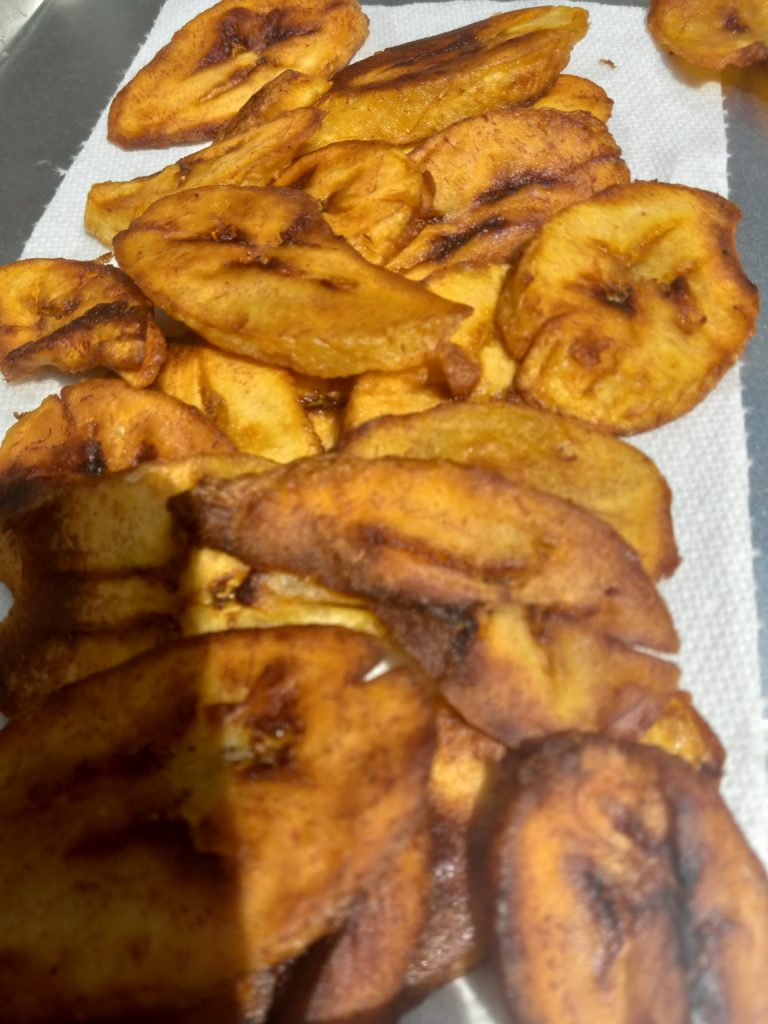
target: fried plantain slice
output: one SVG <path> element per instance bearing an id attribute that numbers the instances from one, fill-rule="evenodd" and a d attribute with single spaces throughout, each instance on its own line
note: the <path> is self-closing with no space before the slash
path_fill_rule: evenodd
<path id="1" fill-rule="evenodd" d="M 697 770 L 705 771 L 718 778 L 722 775 L 726 753 L 716 733 L 696 708 L 690 694 L 684 691 L 677 691 L 671 695 L 661 715 L 648 731 L 640 737 L 641 741 L 658 747 L 670 754 L 681 758 Z"/>
<path id="2" fill-rule="evenodd" d="M 173 344 L 168 345 L 168 356 L 156 383 L 159 390 L 202 411 L 222 430 L 239 451 L 284 463 L 320 451 L 320 442 L 301 404 L 298 392 L 288 371 L 263 365 L 253 360 L 215 349 L 203 344 Z"/>
<path id="3" fill-rule="evenodd" d="M 311 144 L 316 147 L 345 139 L 378 139 L 401 145 L 417 143 L 450 124 L 498 106 L 528 103 L 548 90 L 569 59 L 571 49 L 587 32 L 588 14 L 579 7 L 549 6 L 506 12 L 446 33 L 387 48 L 336 73 L 332 88 L 317 104 L 326 116 Z"/>
<path id="4" fill-rule="evenodd" d="M 60 394 L 46 397 L 37 409 L 21 415 L 17 423 L 8 430 L 0 448 L 0 485 L 35 477 L 94 476 L 129 468 L 157 459 L 173 459 L 200 452 L 232 452 L 233 445 L 215 425 L 198 411 L 169 396 L 150 390 L 137 391 L 119 380 L 89 380 L 63 388 Z"/>
<path id="5" fill-rule="evenodd" d="M 443 462 L 390 457 L 369 460 L 337 455 L 323 455 L 236 480 L 204 481 L 170 503 L 203 546 L 224 550 L 257 569 L 276 569 L 311 576 L 324 585 L 384 602 L 433 608 L 448 615 L 485 603 L 513 602 L 561 609 L 624 643 L 639 644 L 658 650 L 674 650 L 678 641 L 665 605 L 630 547 L 604 523 L 570 503 L 509 480 L 489 470 Z"/>
<path id="6" fill-rule="evenodd" d="M 665 50 L 694 64 L 709 68 L 720 69 L 728 65 L 743 67 L 768 60 L 768 12 L 761 0 L 651 0 L 648 13 L 648 26 L 656 42 Z"/>
<path id="7" fill-rule="evenodd" d="M 7 827 L 0 842 L 3 886 L 0 986 L 8 1019 L 36 1024 L 64 1019 L 140 1018 L 142 1013 L 182 1010 L 220 993 L 221 987 L 292 957 L 333 929 L 376 875 L 387 852 L 397 850 L 420 820 L 433 744 L 433 698 L 422 680 L 403 667 L 369 677 L 389 650 L 378 639 L 324 626 L 223 633 L 179 642 L 62 691 L 28 721 L 12 723 L 0 742 L 1 804 Z M 81 939 L 85 931 L 99 935 L 99 957 Z"/>
<path id="8" fill-rule="evenodd" d="M 147 462 L 128 472 L 66 482 L 34 479 L 6 487 L 0 494 L 0 526 L 16 557 L 10 573 L 1 565 L 0 579 L 10 588 L 15 599 L 7 618 L 0 623 L 0 706 L 6 714 L 26 714 L 51 692 L 91 673 L 114 666 L 180 632 L 188 599 L 183 580 L 189 545 L 165 509 L 168 496 L 187 489 L 205 475 L 236 475 L 265 468 L 271 463 L 242 454 L 201 456 L 161 463 Z M 196 577 L 199 591 L 216 588 L 217 567 L 209 567 L 208 578 Z"/>
<path id="9" fill-rule="evenodd" d="M 425 922 L 430 876 L 430 834 L 425 824 L 413 832 L 406 845 L 383 863 L 381 874 L 359 898 L 338 934 L 322 941 L 297 962 L 286 978 L 270 1019 L 271 1024 L 336 1024 L 347 1021 L 362 1024 L 393 1024 L 398 1018 L 396 1000 L 402 989 L 410 952 Z"/>
<path id="10" fill-rule="evenodd" d="M 629 434 L 654 428 L 685 413 L 704 398 L 737 359 L 754 330 L 758 307 L 757 291 L 744 274 L 735 245 L 735 229 L 741 213 L 728 200 L 711 192 L 656 182 L 635 182 L 608 190 L 559 213 L 544 225 L 522 258 L 501 297 L 496 317 L 512 356 L 521 360 L 515 379 L 516 389 L 529 404 L 578 416 L 614 433 Z"/>
<path id="11" fill-rule="evenodd" d="M 80 373 L 99 367 L 115 370 L 128 383 L 137 388 L 146 387 L 154 381 L 165 357 L 165 340 L 154 321 L 150 304 L 128 277 L 116 268 L 96 262 L 41 258 L 23 260 L 0 267 L 0 369 L 8 381 L 30 376 L 43 367 L 51 366 L 68 373 Z"/>
<path id="12" fill-rule="evenodd" d="M 330 230 L 315 199 L 296 189 L 220 187 L 180 192 L 160 200 L 113 241 L 117 260 L 154 302 L 217 347 L 318 377 L 350 376 L 372 369 L 399 369 L 422 364 L 456 329 L 470 310 L 436 296 L 417 284 L 369 263 Z"/>
<path id="13" fill-rule="evenodd" d="M 237 135 L 275 119 L 278 115 L 301 108 L 314 107 L 321 96 L 331 88 L 331 80 L 288 69 L 282 72 L 259 89 L 242 107 L 232 119 L 228 121 L 216 132 L 215 141 L 220 141 L 231 135 Z"/>
<path id="14" fill-rule="evenodd" d="M 418 269 L 419 278 L 446 264 L 461 262 L 513 262 L 540 225 L 558 211 L 611 185 L 628 182 L 629 174 L 618 145 L 602 122 L 582 111 L 568 112 L 545 107 L 512 108 L 504 107 L 459 122 L 434 135 L 411 152 L 412 160 L 435 182 L 434 211 L 419 235 L 390 261 L 391 268 L 401 271 Z"/>
<path id="15" fill-rule="evenodd" d="M 552 738 L 530 748 L 521 759 L 514 788 L 495 843 L 493 868 L 497 897 L 496 930 L 500 971 L 514 1020 L 526 1024 L 556 1022 L 687 1024 L 691 1021 L 758 1021 L 768 1014 L 764 969 L 768 958 L 768 880 L 717 791 L 716 781 L 661 751 L 642 745 L 573 733 Z"/>
<path id="16" fill-rule="evenodd" d="M 296 160 L 274 180 L 275 185 L 302 189 L 319 201 L 325 219 L 334 232 L 344 238 L 370 263 L 385 264 L 418 230 L 422 221 L 431 209 L 433 192 L 429 180 L 409 156 L 391 144 L 371 141 L 348 141 L 328 145 Z"/>
<path id="17" fill-rule="evenodd" d="M 679 561 L 671 517 L 671 491 L 656 465 L 637 448 L 577 420 L 509 403 L 444 403 L 426 412 L 380 418 L 345 436 L 341 448 L 344 453 L 358 457 L 374 458 L 395 454 L 410 458 L 443 459 L 490 468 L 515 480 L 563 498 L 585 508 L 612 526 L 638 553 L 647 572 L 655 579 L 672 574 Z"/>
<path id="18" fill-rule="evenodd" d="M 158 199 L 182 190 L 212 185 L 267 185 L 288 165 L 299 148 L 311 135 L 322 118 L 317 111 L 301 108 L 279 114 L 272 119 L 236 133 L 231 131 L 201 151 L 184 157 L 154 174 L 120 182 L 111 181 L 94 184 L 89 191 L 85 211 L 85 229 L 110 247 L 116 234 L 126 229 Z"/>
<path id="19" fill-rule="evenodd" d="M 531 104 L 534 108 L 543 107 L 553 108 L 566 112 L 582 111 L 590 114 L 604 123 L 609 120 L 613 109 L 613 101 L 602 87 L 588 79 L 570 74 L 562 74 L 555 81 L 549 91 Z"/>
<path id="20" fill-rule="evenodd" d="M 391 635 L 437 680 L 444 698 L 473 726 L 510 747 L 527 739 L 570 728 L 592 730 L 636 739 L 642 736 L 666 711 L 668 700 L 678 684 L 679 670 L 674 664 L 611 638 L 584 621 L 548 611 L 509 603 L 452 612 L 380 603 L 373 606 Z"/>
<path id="21" fill-rule="evenodd" d="M 329 77 L 349 60 L 367 36 L 368 22 L 356 0 L 305 0 L 300 4 L 279 0 L 221 0 L 182 27 L 165 47 L 116 94 L 109 111 L 108 139 L 126 148 L 195 142 L 212 137 L 219 128 L 236 115 L 250 97 L 287 68 L 312 76 Z"/>

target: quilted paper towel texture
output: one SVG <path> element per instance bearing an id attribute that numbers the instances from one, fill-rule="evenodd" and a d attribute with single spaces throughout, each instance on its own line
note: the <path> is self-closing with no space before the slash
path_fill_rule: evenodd
<path id="1" fill-rule="evenodd" d="M 718 731 L 729 754 L 724 793 L 758 853 L 768 862 L 768 790 L 757 650 L 757 628 L 748 509 L 747 456 L 739 377 L 736 369 L 700 407 L 680 421 L 635 440 L 659 465 L 673 489 L 676 532 L 683 559 L 679 572 L 663 588 L 682 638 L 683 684 Z M 719 86 L 712 82 L 687 81 L 669 67 L 646 33 L 643 9 L 583 3 L 591 17 L 591 32 L 576 48 L 568 70 L 599 82 L 616 101 L 611 126 L 635 178 L 659 178 L 727 193 L 725 126 Z M 126 178 L 155 171 L 191 148 L 125 153 L 106 142 L 106 111 L 64 178 L 57 193 L 29 239 L 24 255 L 93 258 L 103 247 L 82 230 L 82 212 L 91 182 Z M 490 0 L 451 0 L 386 7 L 365 4 L 372 27 L 360 57 L 393 43 L 453 28 L 507 9 L 533 6 L 526 2 L 500 3 Z M 482 1024 L 499 1020 L 493 988 L 482 971 L 439 994 L 408 1016 L 409 1024 Z M 125 78 L 132 76 L 185 21 L 211 4 L 209 0 L 168 0 Z M 0 385 L 0 433 L 13 423 L 12 413 L 30 409 L 61 383 L 53 378 L 24 385 Z"/>

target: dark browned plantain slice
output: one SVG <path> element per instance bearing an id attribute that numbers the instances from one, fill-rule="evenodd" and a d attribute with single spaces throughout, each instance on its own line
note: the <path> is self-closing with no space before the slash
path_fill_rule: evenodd
<path id="1" fill-rule="evenodd" d="M 469 311 L 383 268 L 372 265 L 332 232 L 314 199 L 297 189 L 217 187 L 180 192 L 160 200 L 113 241 L 118 261 L 153 301 L 215 346 L 317 377 L 351 376 L 367 370 L 404 368 L 423 364 L 452 335 Z"/>
<path id="2" fill-rule="evenodd" d="M 530 244 L 501 295 L 496 318 L 511 354 L 520 361 L 514 385 L 529 404 L 574 415 L 615 433 L 626 434 L 652 429 L 685 413 L 703 399 L 738 358 L 754 330 L 758 308 L 757 290 L 744 274 L 734 240 L 740 211 L 720 195 L 679 185 L 639 181 L 611 188 L 554 215 Z"/>
<path id="3" fill-rule="evenodd" d="M 400 145 L 417 143 L 450 124 L 498 106 L 528 103 L 547 91 L 569 59 L 571 48 L 587 33 L 587 12 L 577 7 L 547 6 L 508 12 L 435 36 L 394 46 L 349 66 L 335 76 L 332 89 L 321 98 L 317 106 L 326 114 L 322 125 L 311 144 L 316 147 L 345 139 L 379 139 Z"/>
<path id="4" fill-rule="evenodd" d="M 110 140 L 124 147 L 161 146 L 210 138 L 263 86 L 288 68 L 308 75 L 329 77 L 346 63 L 366 38 L 368 22 L 356 0 L 302 0 L 301 4 L 287 0 L 221 0 L 183 26 L 165 47 L 118 92 L 109 110 L 108 132 Z"/>
<path id="5" fill-rule="evenodd" d="M 6 1019 L 31 1024 L 80 1019 L 129 1018 L 193 1007 L 253 973 L 291 958 L 336 927 L 379 871 L 383 859 L 401 845 L 421 819 L 433 742 L 433 698 L 421 679 L 402 667 L 371 675 L 389 649 L 373 638 L 332 627 L 229 632 L 180 642 L 71 687 L 52 698 L 32 720 L 13 723 L 0 737 L 0 806 L 6 826 L 0 838 L 0 987 Z M 98 936 L 98 957 L 94 949 L 87 936 Z"/>
<path id="6" fill-rule="evenodd" d="M 427 913 L 430 878 L 430 835 L 424 824 L 415 830 L 404 847 L 382 864 L 382 873 L 359 898 L 339 934 L 324 940 L 299 959 L 286 977 L 269 1024 L 395 1024 L 399 1014 L 395 1001 L 402 989 L 410 954 L 424 924 Z"/>
<path id="7" fill-rule="evenodd" d="M 181 190 L 213 185 L 266 185 L 289 164 L 302 143 L 311 135 L 321 120 L 321 116 L 317 111 L 301 108 L 280 113 L 271 119 L 236 133 L 230 130 L 205 149 L 185 157 L 153 174 L 126 181 L 110 181 L 94 184 L 89 191 L 85 211 L 85 228 L 110 248 L 116 234 L 126 229 L 158 199 Z"/>
<path id="8" fill-rule="evenodd" d="M 120 380 L 87 380 L 64 388 L 60 394 L 46 397 L 37 409 L 21 415 L 17 423 L 9 429 L 0 447 L 0 482 L 3 486 L 34 477 L 94 476 L 130 468 L 154 459 L 174 459 L 197 453 L 233 452 L 233 445 L 217 427 L 200 412 L 171 397 L 155 391 L 133 389 Z"/>
<path id="9" fill-rule="evenodd" d="M 521 758 L 515 786 L 495 844 L 493 870 L 497 895 L 496 929 L 500 970 L 515 1024 L 691 1024 L 747 1024 L 768 1019 L 768 990 L 764 982 L 768 957 L 768 879 L 718 793 L 715 779 L 652 747 L 570 733 L 531 747 Z"/>
<path id="10" fill-rule="evenodd" d="M 165 357 L 165 340 L 154 320 L 150 304 L 128 277 L 116 268 L 95 262 L 60 259 L 27 259 L 0 267 L 0 369 L 6 378 L 12 380 L 32 375 L 41 368 L 51 366 L 68 373 L 80 373 L 99 367 L 113 370 L 134 387 L 145 387 L 154 381 Z"/>
<path id="11" fill-rule="evenodd" d="M 205 481 L 171 501 L 203 545 L 222 549 L 257 568 L 276 568 L 313 577 L 327 586 L 407 607 L 420 607 L 455 616 L 484 604 L 514 602 L 559 610 L 624 643 L 639 644 L 658 650 L 673 650 L 678 642 L 666 607 L 632 551 L 606 524 L 570 503 L 516 483 L 483 468 L 394 457 L 367 460 L 327 454 L 266 472 L 229 481 Z"/>
<path id="12" fill-rule="evenodd" d="M 442 458 L 492 469 L 518 481 L 566 499 L 584 507 L 613 527 L 638 553 L 648 574 L 655 578 L 672 574 L 678 563 L 671 516 L 671 493 L 665 480 L 652 461 L 635 448 L 577 420 L 507 403 L 444 403 L 426 412 L 380 418 L 345 436 L 340 449 L 349 455 L 373 458 L 390 455 L 429 459 Z"/>
<path id="13" fill-rule="evenodd" d="M 653 37 L 663 49 L 696 65 L 718 69 L 730 64 L 742 67 L 768 60 L 768 12 L 763 0 L 650 0 L 648 16 L 648 26 Z"/>
<path id="14" fill-rule="evenodd" d="M 554 213 L 607 187 L 627 182 L 630 178 L 619 147 L 603 123 L 583 111 L 567 112 L 550 108 L 513 108 L 503 107 L 459 122 L 431 137 L 411 152 L 412 160 L 435 182 L 434 210 L 422 231 L 389 262 L 392 269 L 417 271 L 420 278 L 442 266 L 465 262 L 512 262 L 541 225 Z"/>
<path id="15" fill-rule="evenodd" d="M 370 262 L 382 265 L 416 234 L 423 220 L 431 210 L 433 190 L 429 179 L 409 156 L 400 149 L 387 143 L 371 141 L 348 141 L 329 145 L 299 158 L 274 180 L 275 185 L 302 189 L 318 200 L 325 218 L 334 232 L 344 238 Z"/>
<path id="16" fill-rule="evenodd" d="M 0 562 L 0 578 L 13 593 L 14 603 L 7 618 L 0 622 L 0 709 L 11 716 L 29 712 L 51 692 L 91 673 L 117 665 L 183 630 L 190 615 L 185 566 L 188 544 L 165 508 L 169 495 L 185 490 L 205 475 L 236 475 L 265 468 L 270 463 L 241 454 L 202 456 L 162 463 L 148 462 L 128 472 L 72 481 L 25 480 L 0 491 L 0 527 L 16 558 Z M 206 582 L 213 590 L 221 573 L 209 566 Z M 199 591 L 205 589 L 200 570 L 195 577 Z"/>

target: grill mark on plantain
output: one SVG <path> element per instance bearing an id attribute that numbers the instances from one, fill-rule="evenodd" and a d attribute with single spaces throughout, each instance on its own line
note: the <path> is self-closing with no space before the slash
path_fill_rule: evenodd
<path id="1" fill-rule="evenodd" d="M 423 262 L 443 262 L 468 243 L 481 235 L 500 234 L 510 226 L 508 218 L 497 215 L 477 223 L 462 231 L 443 235 L 433 240 L 430 244 Z"/>
<path id="2" fill-rule="evenodd" d="M 219 23 L 214 44 L 208 52 L 202 57 L 195 70 L 200 71 L 212 66 L 223 63 L 240 53 L 247 52 L 258 53 L 270 47 L 294 38 L 316 34 L 320 27 L 317 23 L 301 24 L 291 23 L 290 10 L 283 8 L 276 8 L 261 16 L 242 8 L 235 8 L 227 13 Z"/>

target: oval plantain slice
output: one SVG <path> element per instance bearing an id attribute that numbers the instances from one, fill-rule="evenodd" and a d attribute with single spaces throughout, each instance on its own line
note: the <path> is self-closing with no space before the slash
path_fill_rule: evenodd
<path id="1" fill-rule="evenodd" d="M 238 132 L 230 132 L 201 151 L 184 157 L 155 173 L 126 181 L 95 183 L 88 192 L 85 213 L 85 228 L 109 247 L 117 233 L 127 228 L 157 200 L 180 190 L 219 184 L 246 185 L 266 185 L 287 166 L 302 143 L 309 137 L 320 122 L 321 115 L 317 111 L 302 108 L 281 113 L 269 120 Z"/>
<path id="2" fill-rule="evenodd" d="M 234 447 L 214 423 L 197 410 L 176 399 L 153 390 L 135 390 L 120 380 L 101 379 L 85 381 L 63 388 L 59 395 L 47 396 L 37 409 L 21 415 L 17 423 L 8 430 L 0 448 L 0 485 L 35 477 L 94 476 L 129 468 L 157 459 L 173 459 L 196 453 L 231 452 Z"/>
<path id="3" fill-rule="evenodd" d="M 0 267 L 0 369 L 8 381 L 30 376 L 43 367 L 51 366 L 68 373 L 80 373 L 101 367 L 116 371 L 128 383 L 137 388 L 146 387 L 154 381 L 165 357 L 165 340 L 154 320 L 150 304 L 128 277 L 116 268 L 96 262 L 40 258 L 23 260 Z"/>
<path id="4" fill-rule="evenodd" d="M 608 523 L 637 551 L 646 570 L 654 579 L 672 574 L 679 561 L 672 525 L 670 488 L 653 462 L 637 449 L 578 420 L 519 405 L 507 403 L 443 403 L 425 412 L 383 417 L 365 424 L 343 438 L 341 450 L 351 456 L 370 458 L 393 455 L 427 459 L 442 458 L 461 463 L 481 466 L 580 505 Z"/>
<path id="5" fill-rule="evenodd" d="M 309 575 L 324 585 L 399 606 L 445 612 L 446 619 L 482 606 L 510 602 L 558 609 L 627 644 L 640 644 L 656 650 L 674 650 L 678 641 L 667 608 L 630 547 L 610 527 L 577 506 L 478 467 L 399 457 L 366 459 L 325 454 L 237 480 L 206 480 L 170 502 L 202 545 L 226 551 L 252 566 Z"/>
<path id="6" fill-rule="evenodd" d="M 415 162 L 401 150 L 387 143 L 371 141 L 348 141 L 329 145 L 297 159 L 274 180 L 275 185 L 302 189 L 318 200 L 325 218 L 334 232 L 344 238 L 370 262 L 382 265 L 414 235 L 432 206 L 432 190 L 429 180 Z"/>
<path id="7" fill-rule="evenodd" d="M 763 0 L 651 0 L 648 15 L 648 26 L 653 37 L 663 49 L 696 65 L 718 69 L 730 64 L 742 67 L 768 60 L 768 11 Z"/>
<path id="8" fill-rule="evenodd" d="M 742 270 L 735 244 L 735 229 L 741 213 L 731 202 L 711 192 L 656 182 L 636 182 L 612 188 L 555 215 L 531 242 L 501 296 L 496 318 L 510 352 L 521 361 L 515 377 L 515 389 L 532 405 L 574 415 L 618 434 L 629 434 L 654 428 L 683 414 L 703 399 L 740 355 L 756 324 L 758 293 Z"/>
<path id="9" fill-rule="evenodd" d="M 620 148 L 602 121 L 583 111 L 567 112 L 550 108 L 503 108 L 455 123 L 411 151 L 412 160 L 435 182 L 434 210 L 421 232 L 390 261 L 390 268 L 424 276 L 445 265 L 468 262 L 511 263 L 540 226 L 556 212 L 611 185 L 628 182 L 629 176 Z"/>
<path id="10" fill-rule="evenodd" d="M 768 1019 L 765 966 L 768 961 L 768 879 L 717 791 L 717 782 L 676 758 L 646 746 L 581 734 L 564 734 L 529 747 L 519 759 L 516 781 L 494 845 L 493 874 L 497 901 L 496 926 L 499 966 L 515 1024 L 687 1024 L 693 1021 L 745 1023 Z"/>
<path id="11" fill-rule="evenodd" d="M 318 106 L 326 115 L 312 145 L 319 146 L 345 139 L 379 139 L 400 145 L 417 143 L 452 123 L 498 106 L 528 103 L 547 91 L 568 61 L 572 47 L 585 35 L 588 25 L 588 13 L 579 7 L 547 6 L 503 13 L 446 33 L 391 47 L 351 65 L 335 75 L 332 89 L 320 99 Z"/>
<path id="12" fill-rule="evenodd" d="M 349 60 L 367 36 L 368 21 L 356 0 L 302 0 L 301 4 L 287 0 L 221 0 L 182 27 L 165 47 L 118 92 L 109 110 L 108 138 L 126 148 L 196 142 L 212 137 L 259 89 L 288 68 L 317 77 L 329 77 Z"/>
<path id="13" fill-rule="evenodd" d="M 440 297 L 390 271 L 372 265 L 330 230 L 314 198 L 296 189 L 219 187 L 178 192 L 160 200 L 113 241 L 117 261 L 157 305 L 218 347 L 317 377 L 351 376 L 367 370 L 395 370 L 420 365 L 450 337 L 471 310 Z"/>
<path id="14" fill-rule="evenodd" d="M 227 633 L 178 642 L 61 691 L 31 719 L 14 723 L 0 737 L 1 807 L 6 826 L 0 839 L 2 894 L 0 913 L 0 986 L 6 1018 L 31 1024 L 78 1019 L 141 1019 L 142 1013 L 182 1010 L 219 994 L 223 986 L 295 956 L 334 928 L 421 819 L 434 737 L 433 697 L 422 679 L 403 667 L 369 677 L 389 650 L 379 640 L 337 628 L 305 627 Z M 99 955 L 81 938 L 98 934 Z"/>

